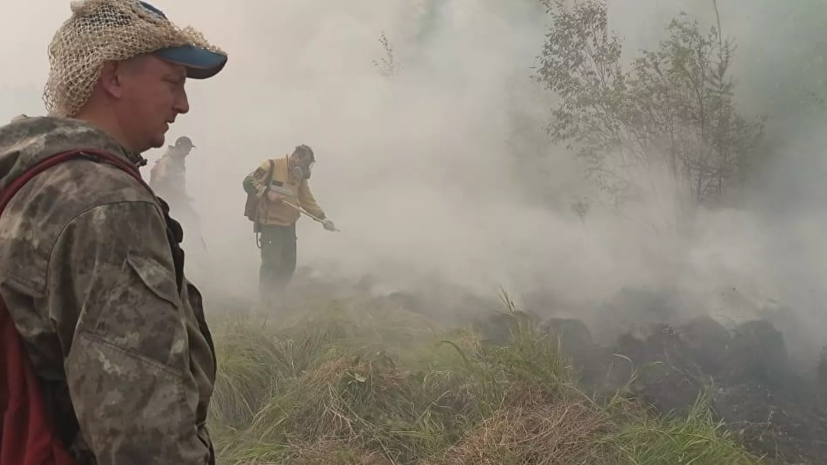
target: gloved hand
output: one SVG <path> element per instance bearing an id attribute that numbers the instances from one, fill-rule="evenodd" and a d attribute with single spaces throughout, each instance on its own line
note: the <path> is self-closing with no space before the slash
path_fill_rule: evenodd
<path id="1" fill-rule="evenodd" d="M 333 222 L 329 219 L 325 219 L 323 223 L 323 226 L 325 230 L 330 231 L 334 231 L 337 229 L 336 228 Z"/>

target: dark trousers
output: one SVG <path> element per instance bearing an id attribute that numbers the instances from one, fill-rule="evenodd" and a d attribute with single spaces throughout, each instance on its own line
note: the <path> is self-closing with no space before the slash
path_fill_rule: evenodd
<path id="1" fill-rule="evenodd" d="M 297 258 L 296 229 L 294 224 L 290 226 L 259 225 L 261 254 L 261 260 L 259 286 L 260 295 L 264 301 L 268 300 L 276 294 L 284 289 L 291 279 L 295 271 Z"/>

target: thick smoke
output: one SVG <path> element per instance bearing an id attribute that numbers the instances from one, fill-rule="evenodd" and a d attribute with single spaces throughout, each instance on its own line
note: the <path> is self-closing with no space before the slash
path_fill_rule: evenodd
<path id="1" fill-rule="evenodd" d="M 785 310 L 796 316 L 795 336 L 822 343 L 816 329 L 826 323 L 822 307 L 827 249 L 822 243 L 825 203 L 823 141 L 824 106 L 816 100 L 824 91 L 823 33 L 825 9 L 815 0 L 790 3 L 765 0 L 751 2 L 746 12 L 741 2 L 719 1 L 723 32 L 737 40 L 736 74 L 739 103 L 746 112 L 771 114 L 765 150 L 770 157 L 742 209 L 702 212 L 689 240 L 664 233 L 663 222 L 673 214 L 671 205 L 655 198 L 621 215 L 593 208 L 583 221 L 569 209 L 573 199 L 594 193 L 583 180 L 582 167 L 563 148 L 551 146 L 544 131 L 555 99 L 530 79 L 548 24 L 541 5 L 531 0 L 368 0 L 347 3 L 313 0 L 225 2 L 156 2 L 175 22 L 193 24 L 232 55 L 225 72 L 213 81 L 189 83 L 192 113 L 180 117 L 168 136 L 168 143 L 186 133 L 198 146 L 188 161 L 188 185 L 202 219 L 208 257 L 194 240 L 189 242 L 192 272 L 215 295 L 255 295 L 259 260 L 250 223 L 243 216 L 242 178 L 268 157 L 283 156 L 301 142 L 314 147 L 318 160 L 311 183 L 316 198 L 343 231 L 331 234 L 305 218 L 299 225 L 299 264 L 342 280 L 377 274 L 389 288 L 416 288 L 435 279 L 469 293 L 492 294 L 502 285 L 514 295 L 541 295 L 539 302 L 555 302 L 556 307 L 540 309 L 578 315 L 609 300 L 622 288 L 639 288 L 677 296 L 675 305 L 685 316 L 710 312 L 729 322 Z M 41 0 L 28 3 L 18 17 L 0 19 L 16 39 L 0 46 L 0 59 L 20 66 L 0 77 L 2 118 L 41 113 L 40 84 L 46 78 L 46 44 L 69 8 Z M 625 41 L 627 58 L 663 39 L 668 21 L 681 10 L 697 17 L 706 28 L 716 23 L 711 1 L 669 2 L 627 0 L 610 2 L 610 24 Z M 385 32 L 398 65 L 393 76 L 384 76 L 372 61 L 385 57 L 377 38 Z M 150 165 L 161 151 L 149 153 Z"/>

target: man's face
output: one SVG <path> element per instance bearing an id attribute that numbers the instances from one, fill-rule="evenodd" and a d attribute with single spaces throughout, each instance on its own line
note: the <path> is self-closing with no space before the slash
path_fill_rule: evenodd
<path id="1" fill-rule="evenodd" d="M 119 90 L 115 105 L 116 114 L 125 136 L 131 143 L 132 149 L 141 152 L 149 149 L 163 146 L 166 133 L 178 114 L 185 114 L 190 110 L 185 89 L 186 75 L 185 67 L 164 61 L 154 56 L 148 55 L 121 65 L 118 72 Z"/>
<path id="2" fill-rule="evenodd" d="M 310 155 L 309 155 L 304 152 L 295 152 L 291 157 L 291 165 L 294 167 L 300 167 L 302 170 L 305 177 L 308 178 L 310 177 L 311 167 L 313 161 Z"/>

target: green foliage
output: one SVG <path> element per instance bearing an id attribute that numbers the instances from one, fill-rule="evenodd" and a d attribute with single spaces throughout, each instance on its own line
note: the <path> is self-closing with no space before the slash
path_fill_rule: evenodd
<path id="1" fill-rule="evenodd" d="M 393 49 L 388 40 L 384 32 L 382 32 L 378 40 L 383 49 L 384 56 L 378 60 L 373 60 L 374 65 L 384 77 L 391 77 L 397 74 L 399 66 L 395 59 Z"/>
<path id="2" fill-rule="evenodd" d="M 497 343 L 487 342 L 471 328 L 448 331 L 402 309 L 372 305 L 364 299 L 332 302 L 330 307 L 307 311 L 276 326 L 251 319 L 225 323 L 215 331 L 220 370 L 210 420 L 220 464 L 318 464 L 465 464 L 654 463 L 654 452 L 701 463 L 759 463 L 726 438 L 709 419 L 706 408 L 699 404 L 689 419 L 666 422 L 648 414 L 621 396 L 602 407 L 578 389 L 571 366 L 556 340 L 516 308 L 505 295 L 507 310 L 501 315 L 509 337 Z"/>
<path id="3" fill-rule="evenodd" d="M 719 26 L 704 34 L 697 23 L 682 15 L 672 21 L 668 28 L 670 35 L 656 50 L 643 51 L 626 70 L 622 65 L 622 43 L 608 29 L 606 2 L 599 0 L 585 0 L 570 8 L 561 0 L 547 2 L 552 21 L 541 55 L 537 78 L 560 98 L 549 131 L 555 143 L 564 143 L 588 164 L 588 176 L 608 195 L 614 207 L 630 199 L 668 194 L 674 196 L 681 206 L 690 209 L 699 203 L 718 205 L 732 191 L 742 186 L 752 167 L 751 163 L 763 132 L 763 121 L 746 118 L 738 113 L 734 101 L 734 85 L 729 74 L 734 48 L 731 41 L 722 39 Z M 667 176 L 677 188 L 671 193 L 657 192 L 659 176 Z"/>

